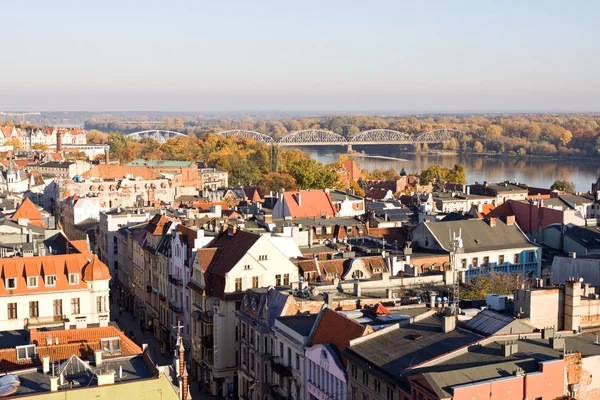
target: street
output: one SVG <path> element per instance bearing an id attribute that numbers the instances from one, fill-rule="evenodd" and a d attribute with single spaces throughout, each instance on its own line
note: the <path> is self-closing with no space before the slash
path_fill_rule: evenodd
<path id="1" fill-rule="evenodd" d="M 158 365 L 173 365 L 172 353 L 163 355 L 160 352 L 160 345 L 154 337 L 151 332 L 147 331 L 142 332 L 140 326 L 139 321 L 130 312 L 124 311 L 118 316 L 118 306 L 115 302 L 111 302 L 111 319 L 127 336 L 132 330 L 135 337 L 135 341 L 140 347 L 144 344 L 147 344 L 154 362 Z M 189 392 L 193 400 L 217 400 L 218 398 L 208 394 L 200 392 L 198 382 L 189 380 Z"/>

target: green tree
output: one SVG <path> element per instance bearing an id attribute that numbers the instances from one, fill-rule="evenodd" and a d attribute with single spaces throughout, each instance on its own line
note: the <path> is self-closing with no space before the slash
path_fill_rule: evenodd
<path id="1" fill-rule="evenodd" d="M 572 181 L 562 180 L 556 180 L 551 186 L 551 190 L 563 191 L 565 192 L 574 193 L 575 191 L 575 185 Z"/>
<path id="2" fill-rule="evenodd" d="M 315 189 L 338 188 L 339 184 L 339 178 L 336 172 L 330 167 L 322 164 L 312 159 L 304 159 L 294 162 L 290 167 L 290 175 L 292 175 L 301 189 Z"/>
<path id="3" fill-rule="evenodd" d="M 523 282 L 523 277 L 519 274 L 510 274 L 493 272 L 486 276 L 475 277 L 471 279 L 471 283 L 461 288 L 460 297 L 463 299 L 470 299 L 472 300 L 485 299 L 487 294 L 507 295 L 512 294 L 514 290 L 519 288 Z"/>
<path id="4" fill-rule="evenodd" d="M 239 157 L 231 156 L 229 160 L 230 164 L 230 173 L 229 182 L 234 187 L 238 187 L 248 185 L 255 185 L 261 180 L 262 174 L 257 165 L 245 159 Z"/>
<path id="5" fill-rule="evenodd" d="M 455 164 L 452 169 L 449 170 L 445 177 L 447 182 L 458 184 L 467 184 L 466 177 L 466 172 L 464 164 Z"/>
<path id="6" fill-rule="evenodd" d="M 49 149 L 49 146 L 46 144 L 41 143 L 37 143 L 33 145 L 33 150 L 45 151 Z"/>

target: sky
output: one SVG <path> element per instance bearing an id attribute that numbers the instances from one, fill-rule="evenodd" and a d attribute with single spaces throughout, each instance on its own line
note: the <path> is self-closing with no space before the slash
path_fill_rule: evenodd
<path id="1" fill-rule="evenodd" d="M 497 111 L 600 111 L 600 54 L 598 50 L 600 1 L 458 1 L 334 1 L 251 1 L 147 0 L 93 1 L 1 0 L 2 30 L 0 46 L 4 56 L 0 68 L 0 111 L 237 111 L 242 110 L 327 111 L 456 112 Z"/>

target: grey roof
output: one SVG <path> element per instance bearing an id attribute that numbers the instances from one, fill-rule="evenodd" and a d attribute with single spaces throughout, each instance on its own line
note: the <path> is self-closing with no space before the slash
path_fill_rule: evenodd
<path id="1" fill-rule="evenodd" d="M 524 333 L 532 332 L 536 329 L 512 317 L 495 312 L 491 310 L 483 310 L 467 322 L 465 326 L 468 329 L 483 335 L 486 336 L 490 336 L 495 334 Z M 512 324 L 512 328 L 508 326 Z M 504 332 L 507 330 L 511 330 L 508 332 Z"/>
<path id="2" fill-rule="evenodd" d="M 581 205 L 594 203 L 594 199 L 592 196 L 588 195 L 576 195 L 570 194 L 572 195 L 566 194 L 568 195 L 560 195 L 559 198 L 567 202 L 576 206 Z"/>
<path id="3" fill-rule="evenodd" d="M 414 210 L 407 208 L 401 209 L 383 209 L 375 211 L 376 216 L 388 221 L 409 221 L 414 214 Z"/>
<path id="4" fill-rule="evenodd" d="M 566 231 L 565 236 L 573 240 L 584 247 L 589 250 L 596 249 L 600 248 L 600 227 L 594 227 L 572 226 Z"/>
<path id="5" fill-rule="evenodd" d="M 517 341 L 518 353 L 505 357 L 501 351 L 501 344 L 503 339 L 499 338 L 495 341 L 481 346 L 473 346 L 465 352 L 449 358 L 437 364 L 416 369 L 411 374 L 423 373 L 423 377 L 427 380 L 438 396 L 442 398 L 450 398 L 452 392 L 451 388 L 456 386 L 512 376 L 518 366 L 527 373 L 540 371 L 540 362 L 551 360 L 557 360 L 561 358 L 562 348 L 557 350 L 549 346 L 548 340 L 536 339 L 522 339 Z M 598 346 L 594 344 L 594 337 L 591 333 L 565 338 L 565 349 L 581 352 L 584 357 L 598 354 Z"/>
<path id="6" fill-rule="evenodd" d="M 124 165 L 129 166 L 145 166 L 151 168 L 158 168 L 162 167 L 167 168 L 172 168 L 191 167 L 196 165 L 196 161 L 186 161 L 164 160 L 152 160 L 136 159 Z"/>
<path id="7" fill-rule="evenodd" d="M 335 217 L 331 218 L 295 218 L 291 220 L 275 219 L 271 222 L 277 227 L 281 227 L 303 225 L 303 227 L 334 226 L 347 226 L 345 227 L 365 225 L 364 223 L 354 218 Z"/>
<path id="8" fill-rule="evenodd" d="M 53 168 L 67 168 L 71 165 L 77 163 L 74 161 L 50 161 L 41 163 L 34 164 L 30 164 L 26 166 L 28 167 L 32 167 L 32 166 L 36 167 Z"/>
<path id="9" fill-rule="evenodd" d="M 516 225 L 508 225 L 496 218 L 496 226 L 490 226 L 486 221 L 478 219 L 471 219 L 471 220 L 444 222 L 425 223 L 425 226 L 432 232 L 443 247 L 448 251 L 452 248 L 450 241 L 450 232 L 461 232 L 462 236 L 464 252 L 468 253 L 503 249 L 508 248 L 531 247 L 536 247 L 538 246 L 528 241 L 525 235 L 520 231 Z"/>
<path id="10" fill-rule="evenodd" d="M 338 190 L 334 190 L 329 193 L 330 197 L 333 202 L 341 202 L 347 199 L 351 201 L 362 200 L 363 200 L 363 198 L 359 196 L 354 195 L 350 193 L 345 192 Z"/>
<path id="11" fill-rule="evenodd" d="M 289 316 L 285 316 L 277 318 L 277 320 L 296 332 L 302 336 L 308 337 L 319 314 L 315 314 L 307 315 L 301 314 L 299 315 Z"/>
<path id="12" fill-rule="evenodd" d="M 564 201 L 559 198 L 550 198 L 548 199 L 544 199 L 542 200 L 542 204 L 545 208 L 546 207 L 558 208 L 564 211 L 574 209 Z"/>
<path id="13" fill-rule="evenodd" d="M 415 323 L 402 327 L 387 328 L 391 329 L 372 337 L 366 336 L 357 343 L 351 345 L 345 352 L 351 359 L 355 353 L 371 365 L 380 367 L 386 372 L 396 377 L 400 376 L 402 371 L 406 369 L 467 345 L 482 338 L 478 335 L 464 330 L 458 329 L 446 333 L 442 333 L 442 319 L 436 315 Z"/>

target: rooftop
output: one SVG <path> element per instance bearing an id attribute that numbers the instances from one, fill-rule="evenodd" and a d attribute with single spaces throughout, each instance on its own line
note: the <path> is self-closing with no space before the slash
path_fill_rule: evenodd
<path id="1" fill-rule="evenodd" d="M 275 319 L 302 336 L 308 337 L 312 329 L 317 318 L 318 314 L 313 314 L 309 315 L 299 314 L 300 315 L 286 316 L 282 316 Z"/>
<path id="2" fill-rule="evenodd" d="M 186 161 L 164 160 L 154 160 L 136 159 L 124 165 L 126 166 L 144 166 L 150 168 L 172 168 L 193 167 L 196 165 L 196 161 Z"/>

